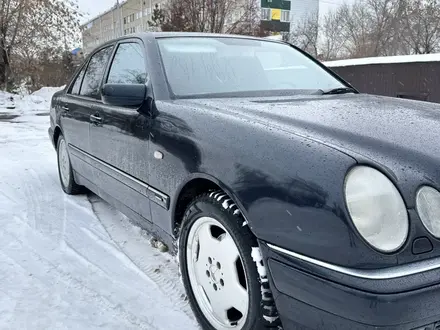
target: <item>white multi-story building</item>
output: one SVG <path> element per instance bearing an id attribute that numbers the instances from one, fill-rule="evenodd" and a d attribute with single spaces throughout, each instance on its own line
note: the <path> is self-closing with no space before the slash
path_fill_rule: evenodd
<path id="1" fill-rule="evenodd" d="M 81 26 L 84 53 L 87 54 L 94 48 L 100 44 L 110 40 L 125 35 L 145 31 L 149 31 L 153 29 L 148 23 L 152 18 L 153 11 L 157 4 L 160 8 L 166 0 L 126 0 L 121 2 L 117 1 L 113 7 L 100 15 L 90 20 Z"/>
<path id="2" fill-rule="evenodd" d="M 267 31 L 270 31 L 274 33 L 287 33 L 292 32 L 295 27 L 303 21 L 310 18 L 318 19 L 319 13 L 319 0 L 260 0 L 262 28 Z"/>
<path id="3" fill-rule="evenodd" d="M 291 0 L 290 20 L 291 26 L 291 30 L 296 25 L 307 19 L 314 19 L 318 20 L 319 16 L 319 12 L 320 2 L 319 0 Z"/>

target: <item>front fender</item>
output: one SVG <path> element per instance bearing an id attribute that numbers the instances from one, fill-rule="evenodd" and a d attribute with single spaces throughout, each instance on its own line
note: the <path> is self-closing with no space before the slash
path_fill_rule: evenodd
<path id="1" fill-rule="evenodd" d="M 343 188 L 346 172 L 358 163 L 354 158 L 322 142 L 297 134 L 293 131 L 273 127 L 270 122 L 265 122 L 223 109 L 186 102 L 172 102 L 157 102 L 159 114 L 153 123 L 150 144 L 151 152 L 158 150 L 164 153 L 165 162 L 154 161 L 149 164 L 152 174 L 148 183 L 172 197 L 172 203 L 176 203 L 180 191 L 189 180 L 199 177 L 212 181 L 222 188 L 240 208 L 252 231 L 258 239 L 300 254 L 330 263 L 358 268 L 389 266 L 396 265 L 396 256 L 382 254 L 369 247 L 356 232 L 346 209 Z"/>
<path id="2" fill-rule="evenodd" d="M 380 267 L 387 267 L 397 264 L 396 256 L 379 253 L 366 244 L 354 228 L 345 206 L 344 185 L 346 173 L 357 164 L 356 160 L 344 153 L 317 141 L 285 131 L 273 130 L 262 124 L 255 123 L 251 126 L 245 124 L 239 128 L 240 136 L 230 137 L 235 143 L 225 148 L 225 141 L 216 136 L 220 143 L 212 140 L 209 148 L 203 148 L 204 157 L 201 166 L 215 178 L 241 209 L 252 231 L 258 239 L 313 258 L 335 264 L 357 268 Z"/>

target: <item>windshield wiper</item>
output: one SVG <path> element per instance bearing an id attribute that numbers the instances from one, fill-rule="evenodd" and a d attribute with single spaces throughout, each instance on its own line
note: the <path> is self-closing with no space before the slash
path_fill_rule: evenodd
<path id="1" fill-rule="evenodd" d="M 353 93 L 357 94 L 359 92 L 353 88 L 349 87 L 344 87 L 342 88 L 337 88 L 325 90 L 320 89 L 317 93 L 317 94 L 324 95 L 329 95 L 342 94 Z"/>

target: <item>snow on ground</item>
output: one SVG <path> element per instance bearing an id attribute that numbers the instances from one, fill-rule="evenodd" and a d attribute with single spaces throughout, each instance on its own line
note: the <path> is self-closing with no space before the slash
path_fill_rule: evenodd
<path id="1" fill-rule="evenodd" d="M 61 87 L 44 87 L 37 91 L 33 93 L 26 95 L 20 95 L 7 93 L 3 91 L 0 91 L 0 112 L 12 112 L 20 114 L 31 112 L 48 112 L 50 108 L 50 101 L 53 94 L 58 91 L 64 89 L 65 85 Z M 14 100 L 16 107 L 15 109 L 8 109 L 4 108 L 6 105 L 6 99 L 11 96 L 15 99 Z"/>
<path id="2" fill-rule="evenodd" d="M 48 112 L 47 108 L 36 111 L 30 96 L 24 96 L 25 102 L 17 102 L 17 109 L 8 111 L 21 114 L 15 118 L 1 116 L 6 110 L 0 107 L 0 308 L 0 329 L 147 329 L 151 330 L 198 329 L 185 297 L 184 290 L 178 277 L 178 269 L 174 258 L 151 247 L 149 235 L 131 224 L 127 218 L 98 197 L 92 194 L 81 196 L 67 196 L 61 190 L 58 177 L 56 155 L 47 135 L 49 120 L 48 115 L 36 115 L 41 110 Z M 52 90 L 42 97 L 46 106 Z"/>
<path id="3" fill-rule="evenodd" d="M 391 56 L 377 57 L 363 58 L 343 60 L 324 62 L 323 64 L 329 67 L 340 67 L 360 65 L 380 64 L 399 63 L 404 63 L 427 62 L 440 62 L 440 53 L 435 54 L 425 54 L 413 55 Z"/>

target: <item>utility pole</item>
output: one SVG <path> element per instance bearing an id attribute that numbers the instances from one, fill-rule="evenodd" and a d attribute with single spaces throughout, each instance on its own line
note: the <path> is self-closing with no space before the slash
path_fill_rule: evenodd
<path id="1" fill-rule="evenodd" d="M 119 10 L 120 29 L 120 36 L 123 36 L 124 35 L 123 30 L 123 16 L 122 7 L 119 2 L 119 0 L 117 0 L 117 4 L 116 2 L 117 7 Z"/>
<path id="2" fill-rule="evenodd" d="M 140 0 L 140 7 L 141 11 L 140 15 L 141 23 L 141 32 L 144 32 L 144 14 L 143 1 L 145 0 Z"/>
<path id="3" fill-rule="evenodd" d="M 151 20 L 152 20 L 153 10 L 154 10 L 153 7 L 153 0 L 150 0 L 149 3 L 149 9 L 150 7 L 149 11 L 150 13 L 148 19 Z M 150 30 L 150 27 L 147 28 Z"/>
<path id="4" fill-rule="evenodd" d="M 102 23 L 102 14 L 100 17 L 100 42 L 102 43 L 104 38 L 103 38 Z"/>
<path id="5" fill-rule="evenodd" d="M 115 5 L 112 10 L 112 37 L 113 39 L 116 38 L 117 34 L 116 36 L 116 30 L 115 17 L 116 5 Z"/>

